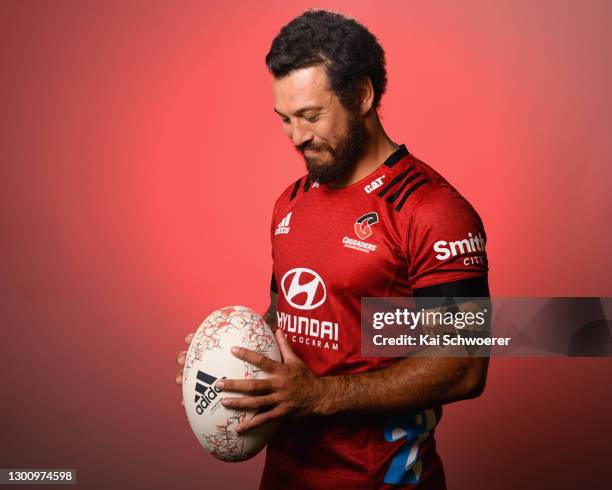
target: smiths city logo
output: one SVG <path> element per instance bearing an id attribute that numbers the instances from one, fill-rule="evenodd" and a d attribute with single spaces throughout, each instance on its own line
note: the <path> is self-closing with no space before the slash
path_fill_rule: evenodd
<path id="1" fill-rule="evenodd" d="M 365 214 L 356 220 L 354 224 L 354 230 L 359 240 L 345 236 L 342 241 L 345 247 L 351 248 L 357 250 L 368 253 L 376 250 L 377 246 L 363 241 L 370 237 L 373 233 L 372 226 L 379 222 L 379 218 L 377 212 L 371 212 Z"/>
<path id="2" fill-rule="evenodd" d="M 217 398 L 220 391 L 215 388 L 214 384 L 218 379 L 202 371 L 198 370 L 196 377 L 197 379 L 195 387 L 196 392 L 194 402 L 196 405 L 196 411 L 199 415 L 203 414 L 205 409 Z M 225 376 L 221 379 L 225 379 Z"/>
<path id="3" fill-rule="evenodd" d="M 468 233 L 467 237 L 461 240 L 451 241 L 440 240 L 434 243 L 433 250 L 438 253 L 435 256 L 437 260 L 444 261 L 452 257 L 459 255 L 469 255 L 463 258 L 463 264 L 467 266 L 485 263 L 485 240 L 480 232 L 475 235 Z"/>
<path id="4" fill-rule="evenodd" d="M 290 230 L 290 229 L 289 225 L 292 213 L 293 212 L 289 212 L 281 221 L 277 226 L 275 231 L 275 235 L 284 234 L 288 234 Z"/>
<path id="5" fill-rule="evenodd" d="M 325 285 L 321 277 L 313 270 L 306 268 L 294 268 L 285 273 L 281 281 L 281 288 L 286 300 L 292 307 L 303 310 L 311 310 L 317 308 L 325 302 L 326 298 L 326 290 Z"/>

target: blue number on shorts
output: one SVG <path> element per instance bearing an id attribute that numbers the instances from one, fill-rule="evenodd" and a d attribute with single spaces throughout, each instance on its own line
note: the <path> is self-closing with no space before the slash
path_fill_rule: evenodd
<path id="1" fill-rule="evenodd" d="M 392 417 L 384 429 L 384 436 L 387 441 L 392 442 L 405 438 L 406 442 L 398 451 L 393 459 L 384 479 L 384 483 L 395 484 L 414 484 L 419 481 L 422 470 L 422 460 L 418 457 L 420 444 L 427 439 L 431 430 L 437 425 L 438 417 L 434 409 L 427 409 L 420 412 Z"/>

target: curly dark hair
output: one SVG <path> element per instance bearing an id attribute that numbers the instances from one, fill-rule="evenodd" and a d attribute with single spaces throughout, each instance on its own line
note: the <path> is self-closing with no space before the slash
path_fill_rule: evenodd
<path id="1" fill-rule="evenodd" d="M 387 80 L 384 51 L 373 34 L 355 20 L 339 13 L 311 9 L 290 21 L 276 36 L 266 57 L 266 65 L 275 78 L 280 79 L 297 69 L 324 64 L 331 89 L 336 93 L 344 107 L 353 111 L 359 102 L 359 88 L 365 77 L 370 78 L 374 92 L 373 108 L 377 109 L 386 88 Z"/>

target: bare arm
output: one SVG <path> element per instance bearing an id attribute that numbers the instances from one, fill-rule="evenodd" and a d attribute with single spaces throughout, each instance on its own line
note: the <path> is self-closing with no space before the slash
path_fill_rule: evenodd
<path id="1" fill-rule="evenodd" d="M 337 412 L 356 410 L 382 411 L 411 408 L 424 408 L 479 396 L 483 392 L 488 364 L 488 358 L 453 358 L 431 357 L 412 357 L 399 360 L 391 366 L 375 371 L 345 376 L 332 376 L 320 378 L 325 389 L 317 412 L 321 414 L 332 414 Z"/>
<path id="2" fill-rule="evenodd" d="M 322 414 L 329 414 L 344 411 L 358 410 L 381 411 L 410 408 L 424 408 L 476 397 L 480 395 L 484 389 L 489 360 L 488 357 L 471 357 L 464 347 L 445 348 L 445 353 L 442 357 L 438 347 L 425 348 L 415 356 L 401 359 L 388 367 L 363 373 L 322 378 L 327 387 L 319 409 Z M 479 311 L 484 305 L 473 302 L 459 305 L 459 311 Z M 447 311 L 446 306 L 429 311 Z"/>

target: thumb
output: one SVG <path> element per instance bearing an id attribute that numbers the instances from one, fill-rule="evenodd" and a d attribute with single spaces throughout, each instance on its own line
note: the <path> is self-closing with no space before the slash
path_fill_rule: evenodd
<path id="1" fill-rule="evenodd" d="M 289 361 L 294 362 L 301 362 L 301 359 L 297 357 L 293 351 L 289 342 L 286 337 L 285 333 L 281 328 L 277 328 L 275 334 L 276 338 L 283 361 L 285 362 Z"/>

